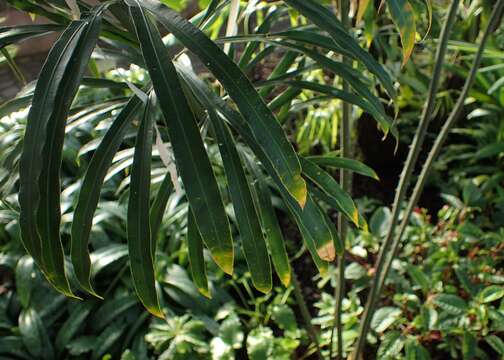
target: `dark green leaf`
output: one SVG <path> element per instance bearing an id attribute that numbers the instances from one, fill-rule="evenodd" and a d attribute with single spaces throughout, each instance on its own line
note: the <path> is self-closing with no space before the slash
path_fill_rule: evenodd
<path id="1" fill-rule="evenodd" d="M 392 81 L 384 69 L 370 54 L 360 47 L 353 37 L 349 35 L 346 30 L 332 12 L 317 2 L 300 0 L 286 0 L 287 4 L 293 7 L 321 28 L 327 31 L 329 34 L 340 47 L 345 49 L 352 53 L 355 58 L 359 60 L 372 72 L 379 78 L 382 84 L 392 98 L 396 96 Z"/>
<path id="2" fill-rule="evenodd" d="M 71 256 L 77 280 L 78 280 L 81 287 L 92 294 L 95 294 L 90 283 L 91 264 L 88 247 L 89 235 L 91 231 L 93 220 L 93 216 L 99 200 L 101 188 L 105 177 L 115 155 L 123 139 L 124 134 L 132 121 L 141 105 L 141 100 L 134 95 L 118 115 L 107 132 L 93 156 L 88 167 L 80 190 L 78 199 L 74 214 L 72 226 L 72 237 Z"/>
<path id="3" fill-rule="evenodd" d="M 53 350 L 52 346 L 47 333 L 47 331 L 39 315 L 34 309 L 30 308 L 21 312 L 19 319 L 19 330 L 26 348 L 31 355 L 35 358 L 40 358 L 49 360 L 54 359 Z"/>
<path id="4" fill-rule="evenodd" d="M 37 36 L 44 35 L 54 31 L 59 31 L 64 29 L 64 26 L 55 24 L 38 24 L 36 25 L 18 25 L 10 27 L 0 27 L 0 48 L 2 48 L 13 43 L 30 38 Z"/>
<path id="5" fill-rule="evenodd" d="M 264 230 L 266 239 L 276 273 L 285 287 L 289 286 L 291 278 L 291 268 L 282 233 L 271 199 L 272 195 L 264 179 L 260 178 L 254 183 L 255 190 L 257 197 L 257 202 L 258 208 L 261 218 L 262 227 Z"/>
<path id="6" fill-rule="evenodd" d="M 345 192 L 342 189 L 333 177 L 313 162 L 304 158 L 301 158 L 301 162 L 304 174 L 329 196 L 333 198 L 339 205 L 339 209 L 353 222 L 359 227 L 359 213 L 351 197 Z"/>
<path id="7" fill-rule="evenodd" d="M 301 176 L 301 168 L 295 152 L 278 122 L 246 77 L 236 64 L 214 43 L 203 33 L 189 22 L 173 11 L 152 0 L 140 0 L 141 4 L 150 10 L 165 27 L 175 35 L 185 46 L 199 57 L 206 66 L 210 69 L 223 85 L 242 113 L 255 137 L 256 141 L 274 165 L 273 170 L 287 190 L 302 207 L 305 203 L 307 193 L 306 184 Z"/>
<path id="8" fill-rule="evenodd" d="M 91 312 L 93 308 L 94 304 L 91 302 L 83 302 L 76 305 L 70 315 L 63 324 L 57 334 L 55 344 L 57 351 L 61 353 L 77 333 L 81 329 L 85 326 L 86 322 L 85 321 L 87 317 Z"/>
<path id="9" fill-rule="evenodd" d="M 151 248 L 156 244 L 152 240 L 149 212 L 150 198 L 150 179 L 152 148 L 153 128 L 151 110 L 151 99 L 146 102 L 142 120 L 139 127 L 136 142 L 133 163 L 131 171 L 131 180 L 127 222 L 128 244 L 131 271 L 136 293 L 147 310 L 156 317 L 165 318 L 160 308 L 155 283 L 154 257 L 155 249 Z"/>
<path id="10" fill-rule="evenodd" d="M 249 184 L 231 133 L 224 122 L 212 108 L 207 108 L 217 140 L 225 171 L 229 190 L 233 204 L 236 220 L 240 234 L 244 253 L 252 279 L 254 286 L 263 293 L 269 292 L 272 286 L 271 271 L 271 267 L 268 252 L 258 216 L 253 200 Z"/>
<path id="11" fill-rule="evenodd" d="M 152 258 L 155 259 L 155 252 L 158 233 L 161 225 L 168 201 L 173 189 L 173 183 L 172 183 L 169 171 L 165 176 L 159 188 L 154 201 L 150 209 L 150 215 L 151 237 L 152 241 L 151 246 L 152 254 Z"/>
<path id="12" fill-rule="evenodd" d="M 63 252 L 59 238 L 59 226 L 58 229 L 58 236 L 55 242 L 56 249 L 52 250 L 47 243 L 42 244 L 41 236 L 38 227 L 38 213 L 41 202 L 41 195 L 39 185 L 39 180 L 45 167 L 40 158 L 44 148 L 48 125 L 54 114 L 59 98 L 61 85 L 65 83 L 68 68 L 71 64 L 81 37 L 86 27 L 86 23 L 82 21 L 77 21 L 71 23 L 60 37 L 51 50 L 40 74 L 35 91 L 32 106 L 29 112 L 23 145 L 23 150 L 20 161 L 20 186 L 19 201 L 21 209 L 20 219 L 21 235 L 25 248 L 42 270 L 50 282 L 60 291 L 72 297 L 73 295 L 66 279 L 63 264 Z M 58 201 L 58 213 L 61 206 Z M 47 259 L 50 264 L 45 264 Z"/>
<path id="13" fill-rule="evenodd" d="M 42 243 L 42 257 L 45 267 L 46 275 L 52 277 L 52 281 L 61 287 L 68 287 L 65 272 L 63 250 L 60 237 L 61 210 L 60 197 L 60 170 L 62 162 L 62 154 L 66 122 L 72 102 L 78 90 L 82 77 L 87 69 L 87 65 L 97 41 L 101 28 L 101 12 L 96 11 L 87 21 L 71 60 L 65 69 L 65 74 L 58 90 L 52 115 L 47 125 L 45 144 L 41 155 L 43 167 L 39 177 L 40 203 L 37 213 L 38 228 Z"/>
<path id="14" fill-rule="evenodd" d="M 312 243 L 319 257 L 325 261 L 330 261 L 334 260 L 336 254 L 335 247 L 335 242 L 334 235 L 327 223 L 326 218 L 321 210 L 312 198 L 310 194 L 308 194 L 307 202 L 304 208 L 302 209 L 295 203 L 288 198 L 284 198 L 292 215 L 293 215 L 306 240 L 307 243 Z"/>
<path id="15" fill-rule="evenodd" d="M 232 273 L 233 265 L 233 247 L 229 223 L 226 216 L 220 193 L 193 114 L 187 103 L 186 98 L 181 86 L 175 69 L 159 33 L 147 17 L 142 7 L 138 6 L 138 1 L 132 1 L 130 7 L 130 11 L 141 46 L 143 55 L 158 98 L 163 99 L 160 104 L 167 126 L 177 165 L 200 233 L 214 260 L 227 273 Z M 168 9 L 160 4 L 156 4 L 162 9 Z"/>
<path id="16" fill-rule="evenodd" d="M 504 142 L 496 142 L 485 146 L 478 150 L 474 156 L 475 159 L 481 159 L 490 157 L 498 155 L 503 152 L 504 152 Z"/>
<path id="17" fill-rule="evenodd" d="M 33 260 L 30 256 L 26 255 L 20 258 L 16 266 L 16 270 L 15 274 L 16 280 L 16 286 L 17 296 L 22 306 L 26 308 L 29 306 L 32 287 L 35 275 L 34 271 Z"/>
<path id="18" fill-rule="evenodd" d="M 192 278 L 199 292 L 210 299 L 211 297 L 209 290 L 204 257 L 203 247 L 203 243 L 194 219 L 194 215 L 190 209 L 188 211 L 187 239 L 188 245 L 188 254 Z"/>
<path id="19" fill-rule="evenodd" d="M 379 180 L 378 176 L 375 171 L 366 165 L 359 161 L 352 159 L 328 155 L 323 156 L 319 155 L 317 156 L 310 156 L 305 158 L 320 166 L 324 166 L 350 170 L 356 173 L 373 178 L 374 179 Z"/>

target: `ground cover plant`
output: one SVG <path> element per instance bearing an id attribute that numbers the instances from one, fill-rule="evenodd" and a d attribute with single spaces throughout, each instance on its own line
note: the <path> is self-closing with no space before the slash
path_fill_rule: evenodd
<path id="1" fill-rule="evenodd" d="M 299 1 L 106 1 L 12 0 L 8 4 L 51 23 L 0 28 L 3 60 L 20 82 L 26 82 L 12 54 L 18 41 L 59 32 L 36 81 L 25 84 L 18 95 L 0 106 L 0 264 L 2 271 L 0 319 L 0 356 L 7 358 L 236 359 L 369 359 L 491 359 L 504 356 L 503 218 L 502 113 L 504 36 L 500 27 L 504 1 L 454 1 L 445 3 L 408 1 L 360 2 Z M 394 173 L 372 163 L 377 156 L 398 164 Z M 427 194 L 436 202 L 422 209 Z"/>

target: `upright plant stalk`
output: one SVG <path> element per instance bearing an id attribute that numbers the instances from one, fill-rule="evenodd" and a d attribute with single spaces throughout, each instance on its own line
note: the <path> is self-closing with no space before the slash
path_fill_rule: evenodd
<path id="1" fill-rule="evenodd" d="M 460 115 L 463 108 L 464 102 L 473 83 L 489 36 L 498 26 L 501 18 L 501 14 L 504 7 L 504 0 L 499 0 L 493 10 L 487 27 L 484 33 L 474 59 L 468 76 L 455 105 L 437 137 L 433 146 L 429 153 L 428 157 L 424 164 L 406 209 L 404 212 L 398 233 L 394 239 L 393 245 L 384 267 L 385 269 L 380 280 L 380 287 L 383 286 L 388 274 L 392 262 L 396 254 L 413 209 L 416 205 L 425 185 L 426 180 L 430 173 L 432 166 L 440 151 L 453 125 Z"/>
<path id="2" fill-rule="evenodd" d="M 423 110 L 419 124 L 398 184 L 395 195 L 389 227 L 378 257 L 375 267 L 376 274 L 372 284 L 360 326 L 359 336 L 353 357 L 354 360 L 358 360 L 363 350 L 376 304 L 378 300 L 381 290 L 380 280 L 382 279 L 385 268 L 385 264 L 393 242 L 394 234 L 397 222 L 399 216 L 400 206 L 404 199 L 410 180 L 415 165 L 427 131 L 428 125 L 433 113 L 438 86 L 451 29 L 455 21 L 459 0 L 452 0 L 449 11 L 441 32 L 440 39 L 436 53 L 433 72 L 426 103 Z"/>
<path id="3" fill-rule="evenodd" d="M 298 306 L 300 310 L 301 316 L 305 325 L 306 330 L 312 342 L 315 346 L 318 359 L 321 360 L 323 359 L 320 349 L 317 333 L 315 329 L 312 324 L 312 319 L 305 301 L 301 291 L 300 285 L 296 275 L 294 269 L 292 269 L 291 277 L 291 281 L 293 286 L 293 292 Z"/>
<path id="4" fill-rule="evenodd" d="M 337 282 L 335 292 L 335 303 L 334 320 L 331 334 L 329 355 L 329 359 L 332 359 L 334 331 L 336 330 L 337 336 L 337 359 L 343 360 L 343 328 L 341 319 L 342 315 L 342 304 L 345 293 L 345 278 L 344 274 L 345 268 L 345 250 L 344 246 L 348 227 L 348 219 L 340 212 L 338 215 L 338 222 L 339 236 L 343 243 L 343 252 L 337 258 Z M 351 135 L 350 126 L 351 104 L 347 102 L 343 102 L 342 107 L 342 112 L 340 138 L 341 155 L 346 158 L 351 158 Z M 346 29 L 350 28 L 349 16 L 349 0 L 339 0 L 339 12 L 342 25 Z M 351 190 L 351 173 L 346 169 L 340 169 L 340 182 L 342 189 L 349 194 Z M 349 92 L 349 86 L 347 82 L 343 80 L 342 87 L 342 91 Z M 343 55 L 342 62 L 351 66 L 352 60 Z"/>

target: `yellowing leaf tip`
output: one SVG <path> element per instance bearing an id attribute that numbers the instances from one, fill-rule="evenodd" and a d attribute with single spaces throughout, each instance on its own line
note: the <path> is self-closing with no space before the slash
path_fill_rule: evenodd
<path id="1" fill-rule="evenodd" d="M 212 257 L 216 263 L 226 274 L 231 275 L 233 274 L 233 265 L 234 255 L 233 250 L 228 250 L 230 251 L 223 251 L 215 252 L 215 250 L 212 254 Z"/>
<path id="2" fill-rule="evenodd" d="M 334 244 L 332 240 L 331 240 L 321 247 L 317 249 L 317 253 L 322 260 L 327 261 L 333 261 L 335 258 L 335 249 Z"/>

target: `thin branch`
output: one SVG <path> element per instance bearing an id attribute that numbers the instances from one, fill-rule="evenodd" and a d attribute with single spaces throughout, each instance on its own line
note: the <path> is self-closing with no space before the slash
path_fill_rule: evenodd
<path id="1" fill-rule="evenodd" d="M 291 279 L 293 287 L 293 292 L 302 317 L 305 324 L 305 328 L 313 344 L 315 345 L 316 349 L 317 356 L 319 360 L 323 359 L 320 349 L 317 332 L 316 331 L 312 324 L 312 319 L 308 309 L 307 305 L 301 292 L 301 288 L 294 270 L 292 270 Z"/>
<path id="2" fill-rule="evenodd" d="M 489 36 L 499 25 L 501 18 L 501 14 L 504 7 L 504 0 L 500 0 L 493 10 L 487 27 L 480 42 L 479 46 L 471 67 L 468 77 L 454 107 L 451 112 L 441 131 L 438 135 L 419 176 L 406 209 L 403 214 L 402 221 L 399 228 L 399 231 L 394 240 L 390 254 L 385 264 L 385 269 L 380 280 L 380 286 L 382 286 L 386 279 L 392 262 L 398 250 L 400 242 L 408 223 L 411 214 L 419 199 L 431 170 L 435 159 L 436 159 L 451 129 L 458 118 L 463 108 L 464 103 L 469 91 L 473 84 Z"/>
<path id="3" fill-rule="evenodd" d="M 337 359 L 343 360 L 343 327 L 341 319 L 342 315 L 342 304 L 345 294 L 345 279 L 344 275 L 345 267 L 345 250 L 343 245 L 343 253 L 337 257 L 337 282 L 335 290 L 335 306 L 333 324 L 331 332 L 329 355 L 329 359 L 332 359 L 334 331 L 337 333 Z M 343 102 L 342 107 L 342 113 L 340 137 L 340 145 L 342 157 L 351 158 L 351 142 L 350 119 L 352 108 L 350 103 Z M 342 25 L 346 29 L 350 29 L 349 8 L 349 0 L 339 0 L 339 12 Z M 343 190 L 349 193 L 351 192 L 351 172 L 345 169 L 340 169 L 340 183 Z M 341 212 L 338 215 L 338 222 L 339 236 L 344 245 L 348 228 L 348 221 Z M 352 62 L 348 57 L 342 57 L 342 62 L 351 66 Z M 349 91 L 349 86 L 347 82 L 343 80 L 342 87 L 343 91 Z"/>
<path id="4" fill-rule="evenodd" d="M 374 310 L 381 291 L 380 281 L 384 269 L 384 265 L 392 245 L 394 233 L 399 215 L 400 207 L 405 197 L 412 173 L 425 137 L 430 119 L 431 119 L 435 105 L 435 100 L 436 96 L 450 33 L 452 27 L 455 21 L 459 0 L 452 0 L 450 7 L 449 12 L 440 35 L 440 39 L 436 53 L 434 67 L 427 100 L 423 110 L 419 124 L 398 184 L 392 209 L 391 219 L 387 234 L 382 246 L 375 266 L 376 274 L 373 280 L 368 299 L 361 322 L 359 336 L 353 357 L 356 360 L 360 359 L 366 340 Z"/>

